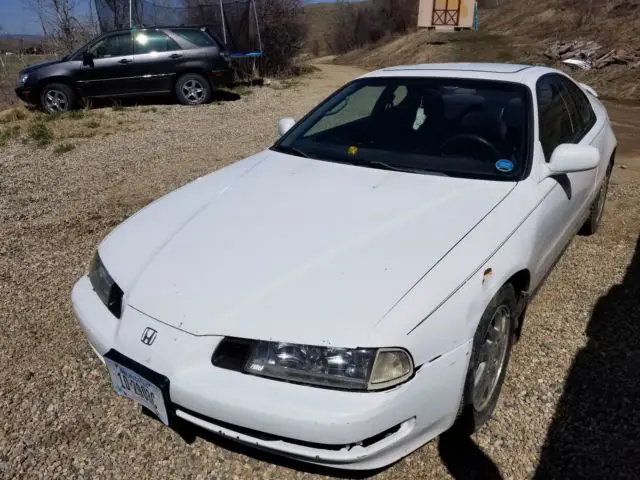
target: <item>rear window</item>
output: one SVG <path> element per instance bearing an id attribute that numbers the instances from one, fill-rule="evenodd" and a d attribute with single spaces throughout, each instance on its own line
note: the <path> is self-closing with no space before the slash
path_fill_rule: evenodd
<path id="1" fill-rule="evenodd" d="M 213 39 L 208 35 L 204 32 L 200 30 L 188 29 L 172 29 L 171 31 L 178 36 L 187 41 L 199 47 L 215 46 L 216 45 Z"/>

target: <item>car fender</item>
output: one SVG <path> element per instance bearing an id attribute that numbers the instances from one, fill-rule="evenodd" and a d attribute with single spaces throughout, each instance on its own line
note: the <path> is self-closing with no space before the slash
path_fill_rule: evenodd
<path id="1" fill-rule="evenodd" d="M 533 262 L 536 221 L 534 199 L 531 194 L 534 186 L 520 184 L 509 196 L 435 267 L 409 291 L 376 326 L 372 343 L 381 345 L 390 338 L 403 338 L 401 346 L 406 347 L 413 355 L 416 366 L 431 361 L 469 341 L 473 336 L 484 310 L 501 287 L 519 272 L 529 269 Z"/>

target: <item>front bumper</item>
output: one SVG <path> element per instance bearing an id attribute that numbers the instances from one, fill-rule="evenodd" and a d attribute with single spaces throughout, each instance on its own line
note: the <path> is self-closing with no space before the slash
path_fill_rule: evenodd
<path id="1" fill-rule="evenodd" d="M 34 89 L 30 87 L 23 86 L 15 87 L 15 92 L 19 99 L 29 104 L 34 104 Z"/>
<path id="2" fill-rule="evenodd" d="M 453 423 L 457 411 L 467 364 L 467 355 L 470 345 L 466 344 L 430 363 L 421 366 L 412 380 L 391 390 L 380 392 L 347 392 L 292 384 L 221 369 L 211 365 L 211 356 L 222 336 L 196 336 L 164 324 L 128 306 L 124 308 L 122 319 L 118 320 L 106 309 L 93 291 L 88 278 L 84 277 L 75 286 L 73 292 L 74 310 L 94 350 L 101 356 L 112 350 L 169 379 L 168 406 L 170 414 L 210 431 L 253 446 L 312 463 L 333 467 L 370 470 L 383 467 L 400 459 L 444 431 Z M 155 342 L 150 347 L 140 341 L 142 332 L 148 326 L 158 331 Z"/>

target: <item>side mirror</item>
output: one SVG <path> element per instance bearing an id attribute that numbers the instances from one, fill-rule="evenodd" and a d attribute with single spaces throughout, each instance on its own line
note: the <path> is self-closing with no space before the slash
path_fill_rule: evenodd
<path id="1" fill-rule="evenodd" d="M 289 117 L 281 119 L 278 122 L 278 136 L 282 136 L 295 125 L 296 121 L 292 118 Z"/>
<path id="2" fill-rule="evenodd" d="M 595 147 L 586 145 L 568 144 L 561 144 L 552 153 L 551 159 L 547 165 L 552 174 L 562 174 L 592 170 L 596 168 L 600 161 L 600 151 Z"/>
<path id="3" fill-rule="evenodd" d="M 94 67 L 93 56 L 90 52 L 86 51 L 82 53 L 82 62 L 84 66 L 87 66 Z"/>

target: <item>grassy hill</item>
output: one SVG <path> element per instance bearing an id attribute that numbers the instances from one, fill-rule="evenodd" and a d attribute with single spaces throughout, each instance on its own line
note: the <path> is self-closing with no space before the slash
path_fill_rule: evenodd
<path id="1" fill-rule="evenodd" d="M 610 49 L 640 53 L 640 0 L 541 0 L 534 2 L 527 0 L 510 0 L 495 8 L 480 8 L 479 32 L 469 31 L 449 33 L 438 33 L 426 30 L 415 31 L 406 35 L 383 39 L 375 44 L 349 53 L 338 58 L 336 62 L 374 68 L 396 64 L 450 61 L 492 61 L 547 64 L 569 71 L 570 67 L 558 62 L 552 62 L 541 53 L 554 41 L 593 40 Z M 612 65 L 600 70 L 570 70 L 574 76 L 592 85 L 603 97 L 640 101 L 640 68 L 633 68 L 623 65 Z M 313 38 L 321 37 L 322 28 L 330 28 L 331 8 L 313 11 Z"/>
<path id="2" fill-rule="evenodd" d="M 306 50 L 316 56 L 323 56 L 330 53 L 328 43 L 330 35 L 332 22 L 338 8 L 335 3 L 319 3 L 306 5 L 304 8 L 309 27 L 309 32 Z"/>

